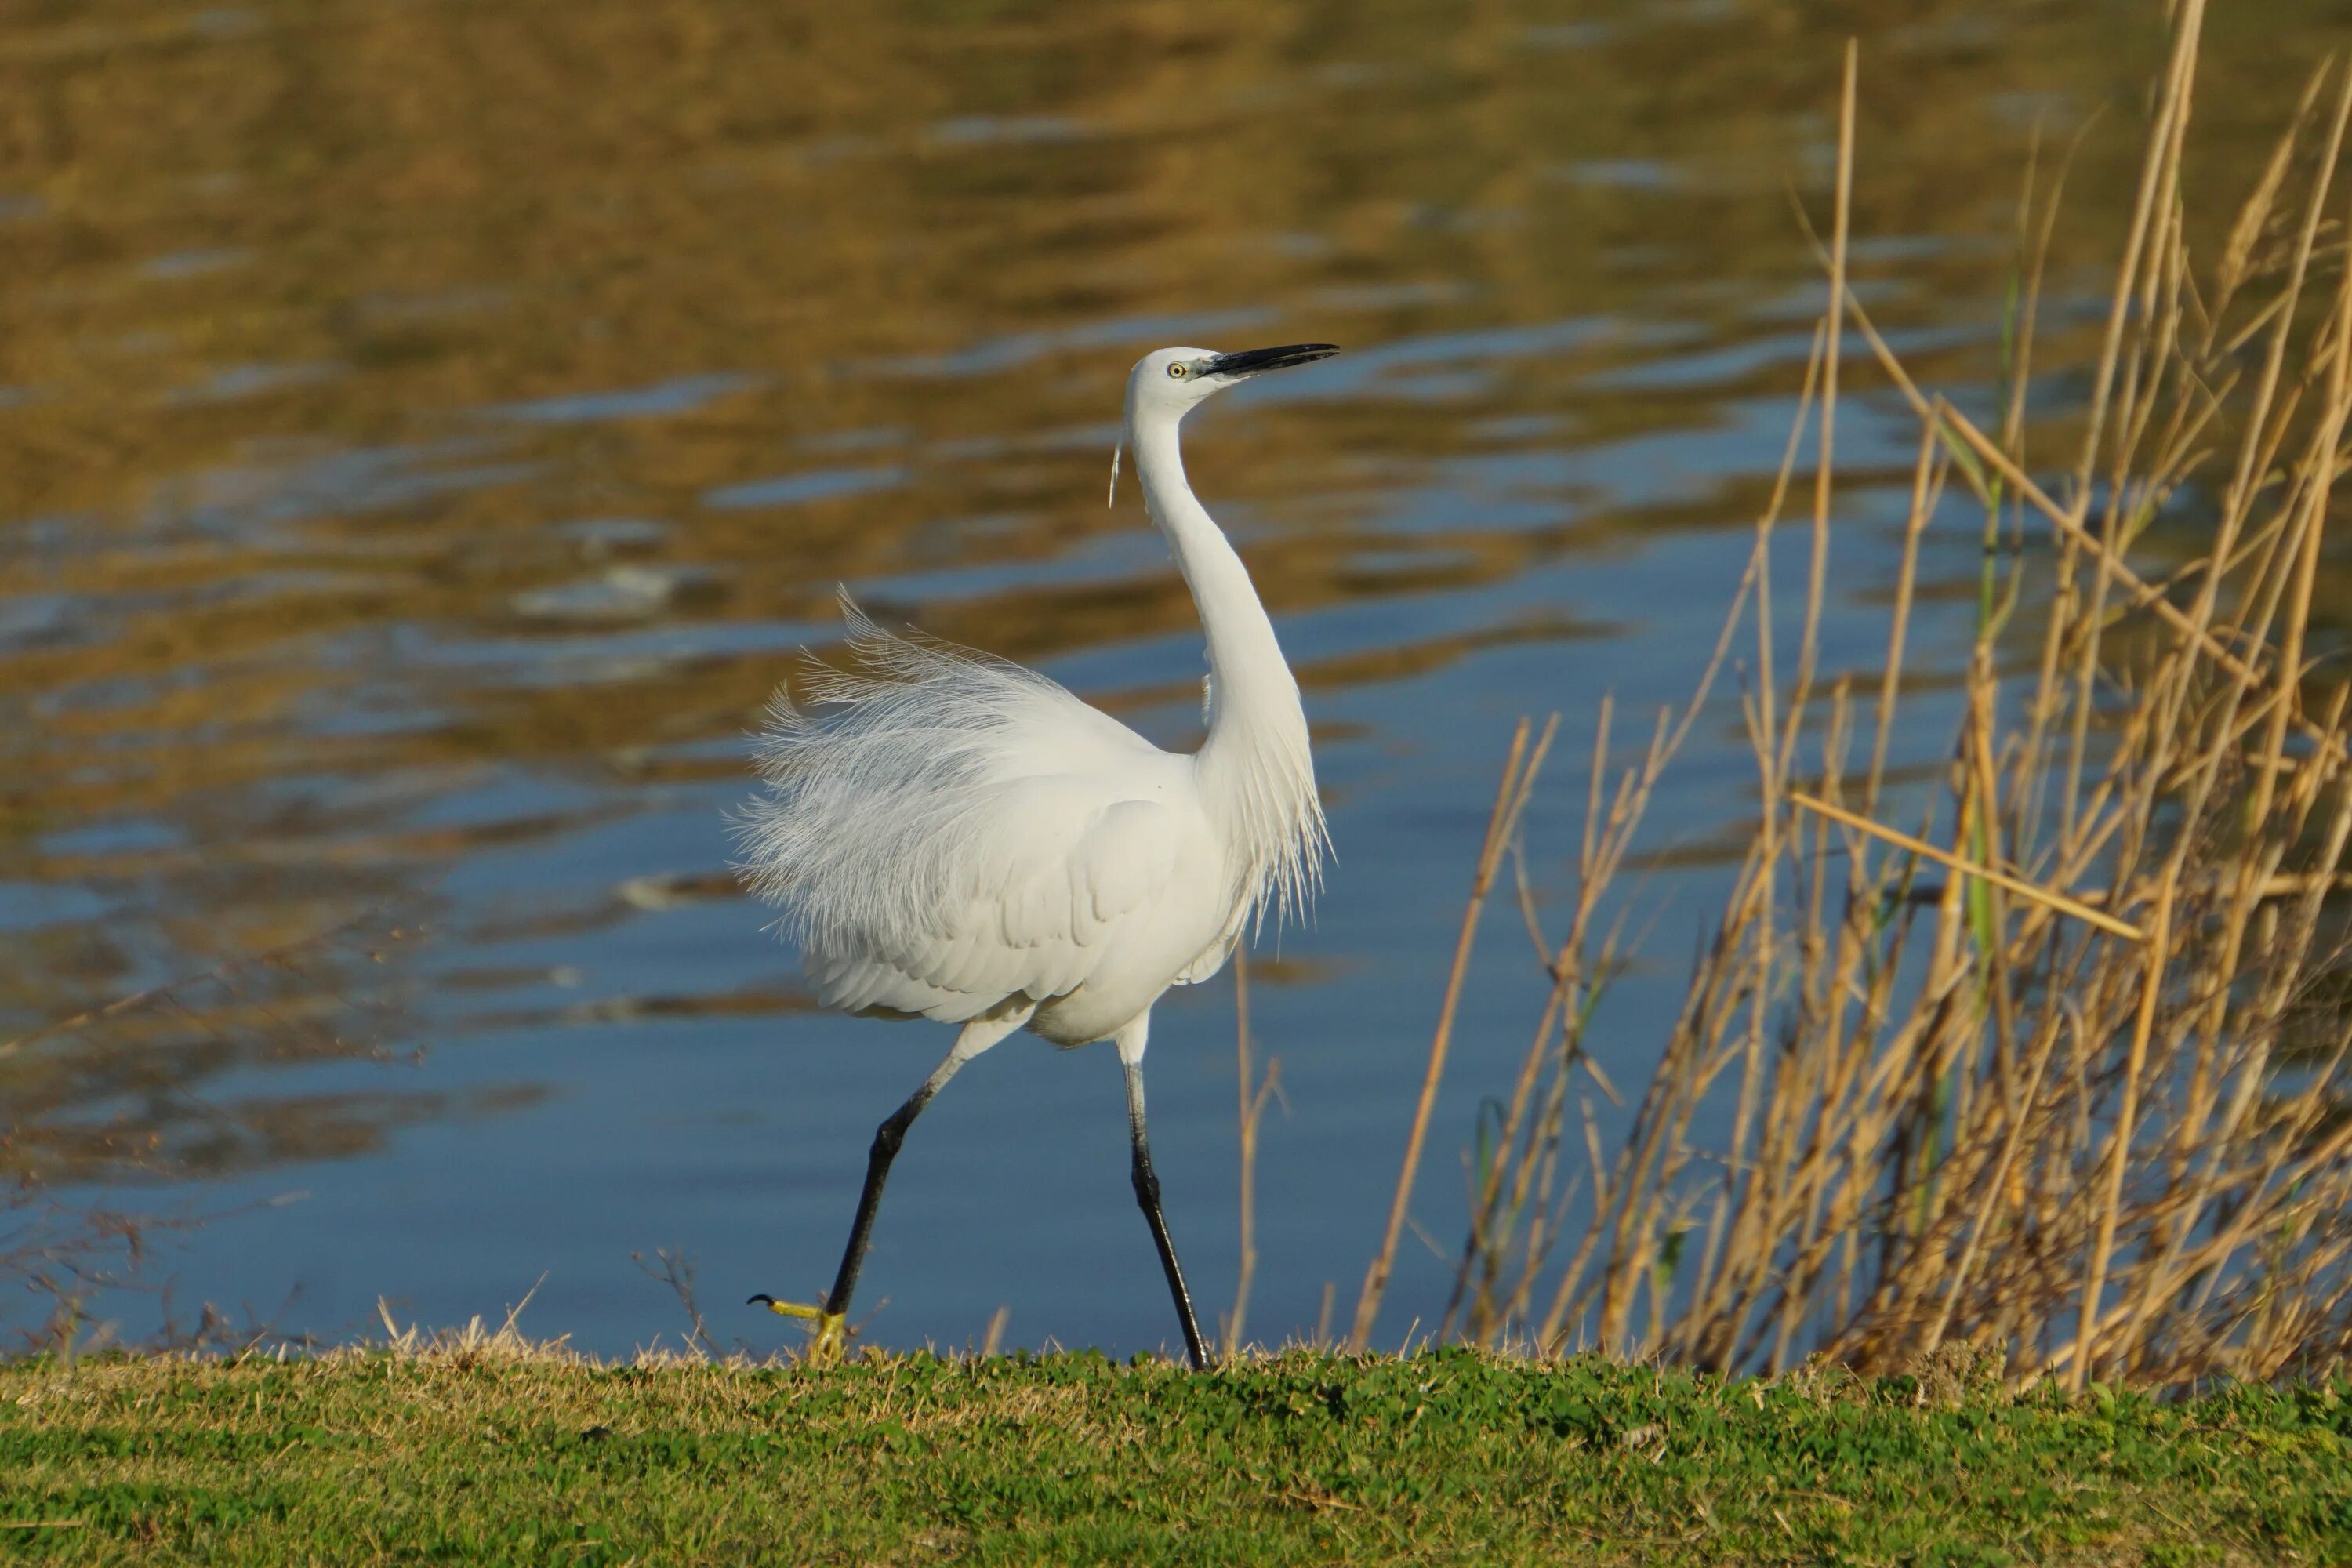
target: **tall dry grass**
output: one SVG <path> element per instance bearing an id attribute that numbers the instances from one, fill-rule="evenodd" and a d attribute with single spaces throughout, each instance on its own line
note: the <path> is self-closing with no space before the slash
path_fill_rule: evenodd
<path id="1" fill-rule="evenodd" d="M 2352 1044 L 2341 870 L 2352 823 L 2346 692 L 2315 679 L 2308 646 L 2314 592 L 2352 405 L 2352 280 L 2344 265 L 2340 155 L 2352 105 L 2352 68 L 2318 70 L 2217 257 L 2191 253 L 2181 178 L 2204 6 L 2182 0 L 2082 423 L 2056 455 L 2026 416 L 2039 267 L 2058 196 L 2028 195 L 2008 390 L 1990 429 L 1913 383 L 1845 285 L 1855 62 L 1848 53 L 1825 311 L 1787 459 L 1717 654 L 1690 709 L 1663 717 L 1628 763 L 1601 709 L 1565 934 L 1548 942 L 1550 998 L 1501 1110 L 1482 1127 L 1449 1333 L 1475 1342 L 1597 1348 L 1732 1370 L 1780 1369 L 1811 1352 L 1888 1371 L 1966 1342 L 2025 1379 L 2266 1377 L 2340 1368 L 2352 1352 Z M 1619 1097 L 1584 1049 L 1593 1016 L 1625 953 L 1623 921 L 1604 920 L 1655 786 L 1743 627 L 1757 677 L 1742 705 L 1758 774 L 1759 822 L 1621 1144 L 1603 1142 L 1594 1097 Z M 1845 335 L 1857 335 L 1918 416 L 1917 462 L 1882 670 L 1825 677 L 1816 651 L 1832 548 L 1835 425 Z M 1958 510 L 1980 512 L 1987 548 L 1962 721 L 1929 791 L 1889 782 L 1923 536 Z M 1795 668 L 1777 669 L 1771 555 L 1808 424 L 1817 430 Z M 1462 954 L 1528 784 L 1523 731 L 1482 858 Z M 1359 1300 L 1355 1342 L 1369 1336 L 1392 1255 L 1395 1224 Z M 2193 516 L 2202 552 L 2180 559 Z"/>

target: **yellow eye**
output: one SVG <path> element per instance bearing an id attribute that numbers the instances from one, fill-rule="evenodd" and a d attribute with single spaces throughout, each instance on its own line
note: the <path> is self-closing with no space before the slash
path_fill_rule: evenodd
<path id="1" fill-rule="evenodd" d="M 1189 366 L 1181 362 L 1170 364 L 1167 373 L 1171 379 L 1183 379 L 1189 373 Z"/>

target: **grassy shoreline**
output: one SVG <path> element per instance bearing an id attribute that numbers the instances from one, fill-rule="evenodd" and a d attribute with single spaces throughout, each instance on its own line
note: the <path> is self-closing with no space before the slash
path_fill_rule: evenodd
<path id="1" fill-rule="evenodd" d="M 831 1371 L 685 1363 L 622 1366 L 481 1340 L 426 1351 L 351 1351 L 302 1359 L 29 1361 L 0 1365 L 0 1555 L 39 1561 L 641 1563 L 1555 1561 L 2158 1563 L 2344 1561 L 2352 1554 L 2352 1383 L 2162 1402 L 2135 1394 L 2011 1395 L 1960 1371 L 1864 1382 L 1837 1372 L 1730 1382 L 1585 1357 L 1549 1366 L 1450 1349 L 1400 1358 L 1293 1352 L 1206 1376 L 1080 1353 L 970 1360 L 876 1356 Z"/>

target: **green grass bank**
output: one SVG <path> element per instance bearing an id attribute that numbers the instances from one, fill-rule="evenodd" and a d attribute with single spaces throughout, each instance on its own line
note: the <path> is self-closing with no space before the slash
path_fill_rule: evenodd
<path id="1" fill-rule="evenodd" d="M 310 1360 L 20 1362 L 0 1368 L 0 1558 L 37 1562 L 670 1563 L 767 1562 L 1234 1563 L 1385 1562 L 2151 1563 L 2352 1561 L 2352 1386 L 2228 1392 L 2184 1404 L 2124 1394 L 2009 1396 L 1949 1375 L 1864 1383 L 1832 1373 L 1734 1384 L 1588 1360 L 1549 1368 L 1453 1351 L 1361 1360 L 1298 1352 L 1209 1376 L 1079 1354 L 963 1361 L 894 1356 L 831 1371 L 688 1364 L 604 1367 L 560 1354 L 444 1349 L 428 1353 L 349 1352 Z"/>

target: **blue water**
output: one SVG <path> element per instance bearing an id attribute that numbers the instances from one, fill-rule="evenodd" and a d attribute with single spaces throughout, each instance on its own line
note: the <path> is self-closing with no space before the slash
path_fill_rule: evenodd
<path id="1" fill-rule="evenodd" d="M 1261 1137 L 1255 1339 L 1311 1333 L 1330 1288 L 1344 1326 L 1385 1212 L 1496 775 L 1515 721 L 1558 712 L 1561 736 L 1526 827 L 1529 875 L 1558 930 L 1601 702 L 1613 695 L 1621 758 L 1700 676 L 1788 438 L 1822 292 L 1788 195 L 1823 216 L 1839 18 L 1755 4 L 1522 5 L 1502 24 L 1202 16 L 1193 51 L 1160 57 L 1078 6 L 1045 7 L 1031 30 L 882 10 L 800 42 L 770 8 L 713 1 L 630 10 L 614 0 L 542 18 L 546 37 L 426 7 L 312 27 L 268 5 L 135 48 L 59 12 L 0 22 L 0 44 L 45 61 L 74 142 L 0 172 L 0 231 L 29 276 L 1 405 L 0 715 L 20 739 L 0 852 L 0 1037 L 219 963 L 267 1010 L 210 985 L 0 1061 L 0 1082 L 62 1196 L 205 1223 L 162 1244 L 136 1290 L 95 1293 L 89 1309 L 134 1338 L 208 1301 L 278 1331 L 333 1339 L 529 1306 L 523 1327 L 609 1353 L 680 1339 L 687 1315 L 633 1256 L 688 1258 L 714 1334 L 764 1350 L 793 1331 L 738 1304 L 753 1289 L 806 1299 L 830 1281 L 874 1125 L 929 1070 L 950 1032 L 816 1013 L 758 907 L 731 889 L 725 815 L 748 791 L 744 735 L 801 649 L 832 641 L 836 583 L 878 614 L 1033 662 L 1166 745 L 1195 736 L 1201 652 L 1189 605 L 1134 491 L 1101 504 L 1124 368 L 1150 347 L 1335 340 L 1347 354 L 1221 398 L 1186 426 L 1192 479 L 1254 566 L 1305 689 L 1337 857 L 1316 915 L 1256 951 L 1255 1030 L 1283 1089 Z M 2052 262 L 2050 321 L 2103 285 L 2102 216 L 2125 197 L 2145 30 L 2092 17 L 1870 30 L 1856 248 L 1859 291 L 1927 383 L 1980 411 L 1995 400 L 2014 195 L 2032 134 L 2064 135 L 2113 101 L 2075 178 L 2085 215 Z M 1004 1308 L 1008 1343 L 1169 1346 L 1175 1325 L 1131 1192 L 1116 1058 L 1015 1038 L 971 1067 L 918 1124 L 896 1169 L 858 1303 L 879 1342 L 965 1344 Z M 1594 1029 L 1594 1055 L 1621 1088 L 1647 1074 L 1753 790 L 1737 694 L 1754 671 L 1752 631 L 1654 805 L 1644 848 L 1679 854 L 1622 889 L 1652 940 Z M 1543 994 L 1509 897 L 1487 914 L 1381 1338 L 1434 1322 L 1462 1229 L 1462 1157 L 1481 1099 L 1507 1091 Z M 1231 975 L 1162 1001 L 1148 1064 L 1156 1160 L 1203 1316 L 1229 1306 L 1238 1228 Z M 1849 338 L 1824 668 L 1875 676 L 1917 436 L 1915 421 Z M 1927 540 L 1914 669 L 1949 673 L 1969 634 L 1977 524 L 1957 506 Z M 188 110 L 100 139 L 70 86 Z M 1940 756 L 1952 713 L 1929 679 L 1898 740 L 1898 763 Z M 1793 522 L 1775 541 L 1785 671 L 1808 540 Z M 290 73 L 361 86 L 325 121 L 269 99 Z M 355 919 L 351 941 L 247 973 L 252 954 Z M 707 22 L 737 40 L 716 56 L 679 44 Z"/>

